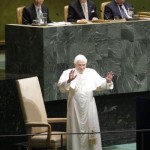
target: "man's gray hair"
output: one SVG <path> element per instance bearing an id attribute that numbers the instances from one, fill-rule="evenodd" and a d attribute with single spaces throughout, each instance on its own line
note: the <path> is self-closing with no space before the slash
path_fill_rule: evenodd
<path id="1" fill-rule="evenodd" d="M 85 61 L 83 62 L 87 63 L 87 59 L 84 55 L 80 54 L 76 56 L 74 60 L 74 64 L 75 64 L 79 61 Z"/>

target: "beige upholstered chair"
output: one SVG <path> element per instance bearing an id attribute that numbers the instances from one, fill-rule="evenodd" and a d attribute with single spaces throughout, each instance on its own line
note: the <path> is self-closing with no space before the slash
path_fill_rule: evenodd
<path id="1" fill-rule="evenodd" d="M 111 2 L 109 1 L 107 2 L 105 2 L 101 3 L 100 8 L 100 13 L 101 19 L 104 19 L 104 14 L 105 6 Z"/>
<path id="2" fill-rule="evenodd" d="M 37 77 L 32 77 L 30 78 L 20 79 L 16 81 L 18 91 L 20 98 L 21 107 L 23 112 L 24 119 L 28 135 L 28 142 L 29 148 L 30 150 L 33 148 L 52 148 L 53 150 L 57 150 L 58 147 L 61 147 L 61 143 L 64 147 L 66 144 L 66 137 L 65 132 L 56 131 L 52 131 L 52 128 L 50 123 L 57 123 L 66 122 L 66 118 L 47 118 L 47 116 L 43 99 L 40 86 L 39 81 Z M 58 134 L 56 135 L 51 135 L 53 134 Z"/>
<path id="3" fill-rule="evenodd" d="M 0 46 L 5 46 L 5 40 L 0 40 Z"/>
<path id="4" fill-rule="evenodd" d="M 68 11 L 68 7 L 70 6 L 67 5 L 65 6 L 64 7 L 64 19 L 67 23 Z"/>
<path id="5" fill-rule="evenodd" d="M 22 12 L 25 6 L 20 6 L 22 7 L 18 7 L 16 11 L 17 13 L 17 22 L 18 24 L 22 24 Z"/>

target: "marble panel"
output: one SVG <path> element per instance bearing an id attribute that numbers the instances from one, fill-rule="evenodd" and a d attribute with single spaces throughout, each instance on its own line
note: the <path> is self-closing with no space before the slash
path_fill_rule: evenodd
<path id="1" fill-rule="evenodd" d="M 88 65 L 86 66 L 96 69 L 99 74 L 104 77 L 107 72 L 111 70 L 115 73 L 114 81 L 115 87 L 113 91 L 109 91 L 105 92 L 95 93 L 95 95 L 128 93 L 133 92 L 148 91 L 148 87 L 147 80 L 149 71 L 150 41 L 149 35 L 150 29 L 149 30 L 150 21 L 131 21 L 129 22 L 117 22 L 96 24 L 78 25 L 51 27 L 38 27 L 19 25 L 6 25 L 6 73 L 27 74 L 32 76 L 36 75 L 39 77 L 41 85 L 45 100 L 46 101 L 61 99 L 66 98 L 66 94 L 62 94 L 58 91 L 57 87 L 57 83 L 59 78 L 61 74 L 65 69 L 73 67 L 73 63 L 74 57 L 78 54 L 82 53 L 86 56 L 88 60 Z"/>

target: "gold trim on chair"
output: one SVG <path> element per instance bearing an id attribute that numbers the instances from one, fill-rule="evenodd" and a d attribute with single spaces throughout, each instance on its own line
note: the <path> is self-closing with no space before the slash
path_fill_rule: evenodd
<path id="1" fill-rule="evenodd" d="M 68 12 L 68 10 L 69 6 L 67 5 L 65 6 L 64 7 L 64 18 L 65 22 L 67 22 Z"/>
<path id="2" fill-rule="evenodd" d="M 107 2 L 105 2 L 101 3 L 100 8 L 100 13 L 101 19 L 104 19 L 104 14 L 105 6 L 111 2 L 109 1 Z"/>
<path id="3" fill-rule="evenodd" d="M 22 13 L 25 6 L 20 6 L 22 7 L 18 7 L 16 10 L 17 16 L 17 24 L 22 24 Z"/>

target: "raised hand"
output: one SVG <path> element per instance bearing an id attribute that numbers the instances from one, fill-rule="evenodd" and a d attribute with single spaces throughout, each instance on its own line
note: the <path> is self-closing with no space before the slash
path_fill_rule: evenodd
<path id="1" fill-rule="evenodd" d="M 111 70 L 110 72 L 108 72 L 106 77 L 107 83 L 110 83 L 113 79 L 114 74 L 113 73 Z"/>
<path id="2" fill-rule="evenodd" d="M 75 70 L 71 70 L 69 74 L 69 78 L 67 82 L 68 83 L 69 83 L 76 78 L 77 75 L 74 75 Z"/>

